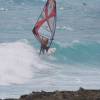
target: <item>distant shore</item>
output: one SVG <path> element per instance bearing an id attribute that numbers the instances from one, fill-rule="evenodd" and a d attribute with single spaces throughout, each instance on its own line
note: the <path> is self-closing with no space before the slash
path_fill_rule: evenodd
<path id="1" fill-rule="evenodd" d="M 5 100 L 100 100 L 100 90 L 89 90 L 81 88 L 77 91 L 61 91 L 47 92 L 43 91 L 39 92 L 32 92 L 32 93 L 20 96 L 20 98 L 16 99 L 10 99 L 12 98 L 8 99 L 10 98 L 6 99 L 2 99 Z M 1 98 L 0 100 L 2 100 Z"/>

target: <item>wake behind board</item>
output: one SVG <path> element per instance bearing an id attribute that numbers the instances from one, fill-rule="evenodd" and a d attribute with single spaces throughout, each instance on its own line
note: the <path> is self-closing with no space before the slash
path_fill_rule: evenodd
<path id="1" fill-rule="evenodd" d="M 55 53 L 56 52 L 56 48 L 50 48 L 47 53 L 47 55 L 51 55 Z"/>

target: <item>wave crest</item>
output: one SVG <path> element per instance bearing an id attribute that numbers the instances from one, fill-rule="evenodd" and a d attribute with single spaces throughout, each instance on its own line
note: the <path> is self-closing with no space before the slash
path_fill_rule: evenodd
<path id="1" fill-rule="evenodd" d="M 30 45 L 26 42 L 18 41 L 19 42 L 9 43 L 4 43 L 0 44 L 0 72 L 1 70 L 0 75 L 0 85 L 18 84 L 22 84 L 26 83 L 31 80 L 34 75 L 35 71 L 40 70 L 44 70 L 44 68 L 47 68 L 47 65 L 42 61 L 41 60 L 38 56 L 35 49 Z"/>

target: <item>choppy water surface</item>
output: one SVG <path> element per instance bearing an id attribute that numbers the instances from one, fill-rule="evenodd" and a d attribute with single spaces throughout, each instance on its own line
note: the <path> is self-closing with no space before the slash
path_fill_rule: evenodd
<path id="1" fill-rule="evenodd" d="M 100 0 L 57 0 L 57 10 L 58 14 L 57 19 L 57 27 L 55 39 L 53 46 L 54 48 L 55 46 L 57 50 L 55 54 L 50 56 L 43 56 L 39 57 L 38 55 L 39 45 L 37 41 L 34 37 L 31 31 L 41 11 L 46 0 L 0 0 L 0 72 L 0 98 L 11 97 L 18 97 L 19 95 L 29 93 L 34 90 L 35 91 L 45 90 L 49 91 L 58 90 L 77 90 L 80 86 L 85 88 L 92 89 L 100 89 L 100 52 L 100 5 Z"/>

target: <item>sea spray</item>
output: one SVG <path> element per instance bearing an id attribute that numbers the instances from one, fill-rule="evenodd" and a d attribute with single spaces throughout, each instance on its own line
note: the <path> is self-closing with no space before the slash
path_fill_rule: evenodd
<path id="1" fill-rule="evenodd" d="M 21 42 L 17 41 L 19 42 L 7 43 L 1 43 L 0 46 L 0 72 L 1 70 L 0 75 L 0 85 L 18 84 L 22 84 L 28 82 L 34 75 L 34 71 L 43 69 L 43 68 L 47 68 L 47 65 L 44 64 L 38 56 L 38 54 L 37 54 L 35 49 L 30 45 L 26 43 L 19 41 Z"/>

